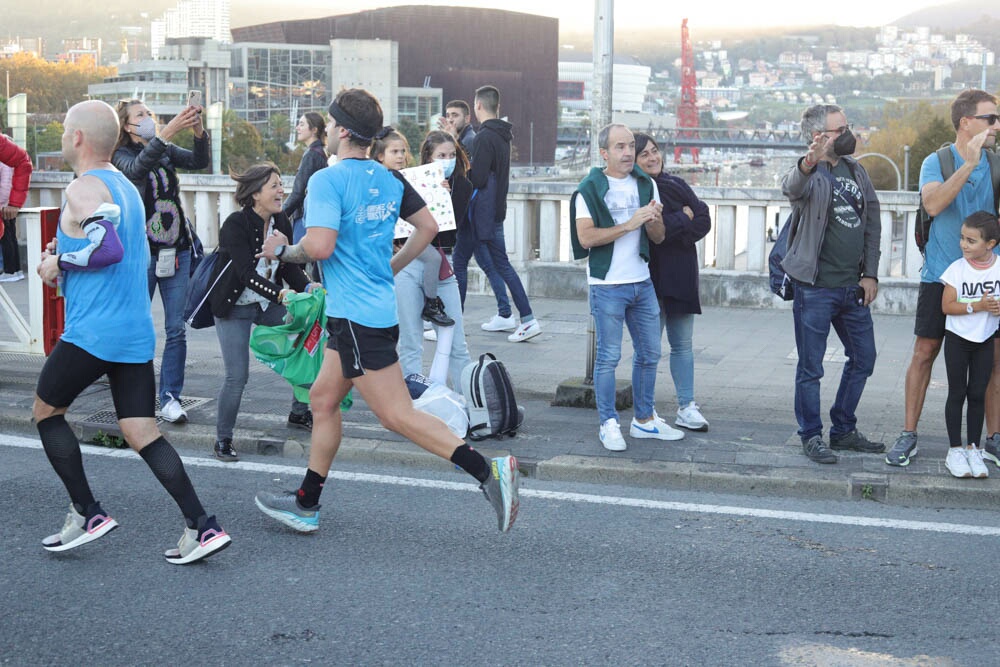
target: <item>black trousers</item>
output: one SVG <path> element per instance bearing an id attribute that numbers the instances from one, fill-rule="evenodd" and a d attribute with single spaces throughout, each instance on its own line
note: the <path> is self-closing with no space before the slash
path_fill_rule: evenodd
<path id="1" fill-rule="evenodd" d="M 0 240 L 0 251 L 2 251 L 3 269 L 5 273 L 14 273 L 22 269 L 21 264 L 16 232 L 16 220 L 4 220 L 5 230 L 3 237 Z"/>
<path id="2" fill-rule="evenodd" d="M 981 343 L 971 342 L 950 331 L 946 331 L 944 347 L 948 384 L 948 393 L 945 410 L 946 424 L 950 445 L 954 447 L 970 444 L 980 445 L 984 418 L 985 393 L 992 371 L 994 352 L 994 341 L 992 337 Z M 966 424 L 967 440 L 963 443 L 961 430 L 962 418 L 962 405 L 967 402 Z"/>

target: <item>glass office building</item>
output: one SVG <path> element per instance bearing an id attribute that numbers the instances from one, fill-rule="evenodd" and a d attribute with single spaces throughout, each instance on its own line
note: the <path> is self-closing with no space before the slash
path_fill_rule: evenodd
<path id="1" fill-rule="evenodd" d="M 305 45 L 262 43 L 239 43 L 232 46 L 230 76 L 230 108 L 243 118 L 262 129 L 267 123 L 270 115 L 285 114 L 294 125 L 298 116 L 309 111 L 325 113 L 332 98 L 328 82 L 331 52 L 329 45 Z"/>

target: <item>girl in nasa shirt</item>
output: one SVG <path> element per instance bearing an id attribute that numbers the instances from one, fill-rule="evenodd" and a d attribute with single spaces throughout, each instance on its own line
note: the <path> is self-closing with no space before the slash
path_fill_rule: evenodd
<path id="1" fill-rule="evenodd" d="M 979 443 L 984 419 L 984 397 L 993 366 L 994 347 L 993 339 L 1000 324 L 1000 265 L 993 251 L 1000 239 L 1000 225 L 995 214 L 981 211 L 971 215 L 962 222 L 960 244 L 963 256 L 948 267 L 939 279 L 945 284 L 941 307 L 946 316 L 944 348 L 949 388 L 945 412 L 946 423 L 950 444 L 945 464 L 951 475 L 961 478 L 988 478 L 988 472 Z M 961 436 L 962 405 L 967 400 L 967 438 L 965 447 Z"/>

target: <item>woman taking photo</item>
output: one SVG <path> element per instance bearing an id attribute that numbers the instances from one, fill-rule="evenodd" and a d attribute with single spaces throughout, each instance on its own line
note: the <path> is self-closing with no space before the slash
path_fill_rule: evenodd
<path id="1" fill-rule="evenodd" d="M 303 220 L 304 212 L 304 201 L 309 178 L 317 171 L 327 166 L 327 158 L 324 148 L 326 137 L 326 124 L 321 114 L 314 112 L 307 112 L 299 120 L 296 126 L 297 140 L 306 144 L 307 148 L 301 159 L 294 181 L 292 191 L 283 205 L 283 211 L 292 222 L 293 230 L 292 242 L 297 243 L 305 233 Z"/>
<path id="2" fill-rule="evenodd" d="M 422 313 L 425 301 L 424 282 L 425 267 L 420 255 L 396 275 L 395 288 L 399 326 L 399 358 L 404 376 L 422 372 L 422 342 L 423 338 Z M 447 360 L 452 388 L 461 393 L 460 372 L 471 361 L 465 339 L 461 303 L 457 281 L 445 254 L 453 249 L 456 231 L 440 231 L 428 248 L 438 253 L 442 270 L 438 273 L 437 294 L 454 323 L 450 345 L 443 333 L 445 329 L 439 329 L 438 339 L 439 353 Z M 450 190 L 456 221 L 465 216 L 472 193 L 472 186 L 466 175 L 469 167 L 464 151 L 459 149 L 453 136 L 443 131 L 432 131 L 427 135 L 420 149 L 420 164 L 437 162 L 442 165 L 446 179 L 445 184 Z M 445 377 L 435 377 L 432 368 L 432 379 L 444 383 Z"/>
<path id="3" fill-rule="evenodd" d="M 232 445 L 233 432 L 249 371 L 249 343 L 252 326 L 258 324 L 274 326 L 282 323 L 286 310 L 281 304 L 286 292 L 306 290 L 312 286 L 300 265 L 258 259 L 265 238 L 276 231 L 291 236 L 291 225 L 282 209 L 283 189 L 279 170 L 272 162 L 251 166 L 245 173 L 231 175 L 237 184 L 235 198 L 241 209 L 228 217 L 221 227 L 217 261 L 211 284 L 221 275 L 209 298 L 225 368 L 225 376 L 218 398 L 217 429 L 215 456 L 224 461 L 237 461 L 238 456 Z M 293 400 L 291 412 L 288 417 L 288 426 L 311 431 L 312 417 L 308 404 Z M 282 283 L 290 286 L 291 290 L 281 288 Z"/>
<path id="4" fill-rule="evenodd" d="M 670 350 L 670 370 L 679 403 L 675 424 L 689 430 L 708 431 L 708 423 L 702 415 L 694 397 L 694 358 L 692 346 L 694 315 L 701 313 L 699 294 L 699 263 L 696 245 L 711 229 L 711 221 L 708 206 L 697 197 L 685 181 L 663 171 L 663 158 L 654 139 L 645 133 L 635 133 L 636 164 L 653 179 L 657 186 L 663 208 L 662 214 L 666 234 L 663 243 L 650 244 L 649 271 L 660 304 L 661 330 L 666 329 Z"/>
<path id="5" fill-rule="evenodd" d="M 120 101 L 117 108 L 120 124 L 120 134 L 112 162 L 136 187 L 144 201 L 146 216 L 146 231 L 151 253 L 148 275 L 151 300 L 158 284 L 164 312 L 166 337 L 161 364 L 159 396 L 162 417 L 168 422 L 184 422 L 187 416 L 180 403 L 186 359 L 186 343 L 183 313 L 191 270 L 191 250 L 193 242 L 182 206 L 176 169 L 205 169 L 210 163 L 210 137 L 203 127 L 201 107 L 187 106 L 158 132 L 152 111 L 139 99 Z M 194 150 L 190 151 L 169 143 L 175 134 L 189 127 L 194 131 Z"/>

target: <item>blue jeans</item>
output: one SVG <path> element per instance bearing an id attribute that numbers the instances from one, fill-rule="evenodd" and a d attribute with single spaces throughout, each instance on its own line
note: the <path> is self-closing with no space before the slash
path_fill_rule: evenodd
<path id="1" fill-rule="evenodd" d="M 232 439 L 233 431 L 239 411 L 243 394 L 249 375 L 249 342 L 253 325 L 277 326 L 281 324 L 286 313 L 285 307 L 279 304 L 270 304 L 267 310 L 263 310 L 260 304 L 235 305 L 227 318 L 215 318 L 215 327 L 225 370 L 224 378 L 217 400 L 217 439 Z M 293 399 L 291 413 L 301 416 L 308 412 L 309 405 Z"/>
<path id="2" fill-rule="evenodd" d="M 165 328 L 165 343 L 161 364 L 159 392 L 160 406 L 166 405 L 168 392 L 175 399 L 180 400 L 184 382 L 186 355 L 186 335 L 183 314 L 190 276 L 190 268 L 191 254 L 190 250 L 177 251 L 177 261 L 174 276 L 159 278 L 155 275 L 156 255 L 152 254 L 148 270 L 149 292 L 151 300 L 158 284 L 164 312 Z"/>
<path id="3" fill-rule="evenodd" d="M 395 291 L 399 324 L 399 338 L 398 347 L 399 359 L 404 377 L 412 373 L 422 373 L 423 331 L 422 311 L 425 297 L 422 287 L 423 277 L 423 262 L 417 257 L 395 276 Z M 438 283 L 438 296 L 442 301 L 448 316 L 455 320 L 454 336 L 449 363 L 449 374 L 453 390 L 462 393 L 461 372 L 471 361 L 465 337 L 460 297 L 456 278 L 452 276 Z"/>
<path id="4" fill-rule="evenodd" d="M 793 304 L 793 313 L 798 362 L 796 372 L 794 406 L 799 428 L 798 432 L 803 441 L 822 433 L 823 427 L 820 411 L 820 381 L 824 374 L 823 363 L 831 323 L 842 343 L 847 361 L 843 369 L 840 385 L 830 415 L 831 420 L 830 437 L 846 435 L 856 428 L 856 410 L 868 378 L 873 373 L 876 357 L 873 324 L 869 307 L 858 305 L 855 294 L 856 286 L 837 288 L 814 287 L 796 283 Z"/>
<path id="5" fill-rule="evenodd" d="M 665 328 L 670 348 L 669 365 L 679 407 L 683 408 L 694 401 L 694 359 L 692 343 L 693 336 L 694 314 L 680 314 L 668 316 L 664 311 L 660 313 L 660 322 L 661 334 Z"/>
<path id="6" fill-rule="evenodd" d="M 632 378 L 634 413 L 637 420 L 645 420 L 653 416 L 656 373 L 660 355 L 659 305 L 651 280 L 641 282 L 617 285 L 590 285 L 590 311 L 594 317 L 597 347 L 594 371 L 594 388 L 599 417 L 602 424 L 609 419 L 619 417 L 615 407 L 615 370 L 621 358 L 623 323 L 629 328 L 634 350 Z"/>
<path id="7" fill-rule="evenodd" d="M 463 308 L 467 286 L 467 267 L 470 258 L 474 255 L 477 263 L 486 275 L 497 300 L 498 314 L 504 318 L 512 316 L 511 304 L 507 297 L 508 288 L 523 322 L 533 319 L 527 296 L 519 277 L 511 265 L 506 250 L 503 224 L 497 227 L 496 237 L 487 241 L 478 241 L 472 231 L 460 231 L 457 237 L 453 257 L 454 262 L 453 267 L 458 282 Z"/>

